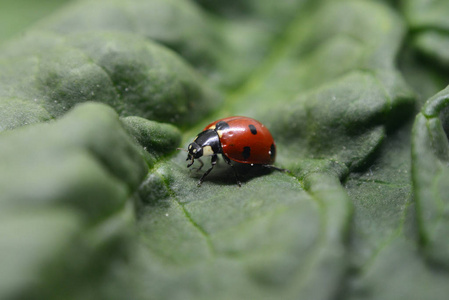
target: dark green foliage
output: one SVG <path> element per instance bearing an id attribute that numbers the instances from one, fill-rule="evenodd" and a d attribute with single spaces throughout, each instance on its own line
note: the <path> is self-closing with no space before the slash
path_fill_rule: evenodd
<path id="1" fill-rule="evenodd" d="M 0 54 L 0 254 L 6 263 L 0 264 L 0 299 L 359 299 L 446 299 L 449 292 L 449 214 L 449 142 L 449 91 L 445 88 L 449 74 L 447 1 L 405 0 L 401 1 L 331 0 L 264 1 L 116 0 L 74 1 L 61 10 L 41 21 L 23 35 L 2 45 Z M 200 188 L 195 184 L 209 165 L 209 158 L 204 158 L 204 170 L 186 169 L 186 153 L 175 148 L 185 147 L 210 121 L 232 115 L 255 117 L 269 128 L 277 143 L 277 166 L 289 169 L 289 173 L 238 165 L 242 187 L 238 188 L 232 170 L 222 159 Z"/>

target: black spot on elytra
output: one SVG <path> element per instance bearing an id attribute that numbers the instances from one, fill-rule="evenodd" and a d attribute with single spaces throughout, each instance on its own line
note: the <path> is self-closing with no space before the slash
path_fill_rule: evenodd
<path id="1" fill-rule="evenodd" d="M 274 144 L 272 144 L 270 150 L 270 155 L 272 158 L 275 157 L 276 153 L 276 149 Z"/>
<path id="2" fill-rule="evenodd" d="M 215 130 L 217 131 L 220 130 L 224 130 L 229 128 L 230 127 L 228 123 L 224 121 L 222 121 L 218 122 L 215 126 Z"/>
<path id="3" fill-rule="evenodd" d="M 244 160 L 247 160 L 250 156 L 250 148 L 251 147 L 247 146 L 243 148 L 242 157 L 243 155 Z"/>
<path id="4" fill-rule="evenodd" d="M 255 135 L 257 134 L 257 130 L 255 126 L 251 124 L 249 125 L 248 126 L 252 134 Z"/>

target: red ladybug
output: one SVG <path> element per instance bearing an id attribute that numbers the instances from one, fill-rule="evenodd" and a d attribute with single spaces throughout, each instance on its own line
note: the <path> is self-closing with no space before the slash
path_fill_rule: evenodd
<path id="1" fill-rule="evenodd" d="M 199 187 L 205 178 L 211 171 L 217 162 L 218 154 L 221 154 L 225 161 L 233 168 L 238 185 L 241 186 L 237 173 L 230 160 L 240 163 L 255 165 L 260 165 L 282 171 L 288 171 L 273 166 L 276 155 L 276 148 L 275 143 L 268 129 L 261 123 L 251 118 L 238 116 L 234 116 L 218 120 L 208 125 L 203 130 L 188 147 L 188 155 L 186 160 L 192 161 L 186 167 L 192 166 L 196 158 L 201 162 L 200 170 L 204 163 L 199 159 L 203 156 L 211 156 L 211 167 L 203 174 L 198 183 Z"/>

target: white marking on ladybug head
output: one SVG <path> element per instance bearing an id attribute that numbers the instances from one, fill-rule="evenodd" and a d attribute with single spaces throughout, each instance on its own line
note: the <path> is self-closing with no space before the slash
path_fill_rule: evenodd
<path id="1" fill-rule="evenodd" d="M 203 149 L 203 156 L 210 156 L 215 154 L 211 146 L 207 145 L 208 146 L 204 146 Z"/>
<path id="2" fill-rule="evenodd" d="M 216 131 L 220 139 L 221 137 L 222 139 L 223 131 L 222 130 L 218 130 Z"/>

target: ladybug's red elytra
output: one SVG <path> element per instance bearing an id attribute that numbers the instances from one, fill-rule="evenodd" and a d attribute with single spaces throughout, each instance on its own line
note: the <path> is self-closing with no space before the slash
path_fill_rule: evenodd
<path id="1" fill-rule="evenodd" d="M 199 159 L 203 156 L 211 156 L 211 167 L 203 174 L 197 185 L 200 186 L 206 177 L 211 171 L 217 163 L 218 154 L 221 154 L 224 159 L 233 169 L 238 185 L 241 186 L 237 173 L 231 161 L 245 164 L 260 165 L 282 171 L 288 171 L 273 166 L 276 155 L 276 146 L 271 134 L 263 124 L 256 120 L 248 117 L 236 116 L 218 120 L 205 127 L 188 147 L 188 153 L 187 158 L 190 162 L 187 167 L 192 166 L 196 158 L 201 162 L 200 170 L 204 163 Z"/>

